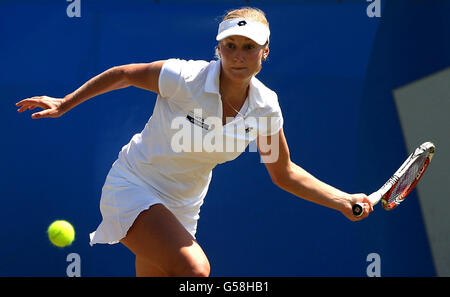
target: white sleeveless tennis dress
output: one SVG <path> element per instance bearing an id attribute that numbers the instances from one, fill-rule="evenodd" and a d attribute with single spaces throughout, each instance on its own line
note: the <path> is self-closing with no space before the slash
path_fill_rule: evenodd
<path id="1" fill-rule="evenodd" d="M 252 77 L 248 96 L 238 115 L 230 122 L 222 127 L 222 104 L 219 90 L 220 60 L 210 62 L 189 60 L 169 59 L 163 65 L 159 79 L 160 94 L 157 98 L 153 113 L 141 133 L 135 134 L 129 143 L 123 147 L 108 174 L 102 190 L 100 205 L 102 220 L 96 231 L 90 234 L 90 244 L 103 243 L 115 244 L 123 239 L 139 213 L 158 203 L 165 205 L 177 218 L 190 234 L 195 238 L 200 209 L 207 192 L 212 176 L 212 169 L 217 165 L 237 158 L 258 135 L 271 135 L 277 133 L 283 125 L 283 118 L 276 93 L 264 86 L 256 77 Z"/>

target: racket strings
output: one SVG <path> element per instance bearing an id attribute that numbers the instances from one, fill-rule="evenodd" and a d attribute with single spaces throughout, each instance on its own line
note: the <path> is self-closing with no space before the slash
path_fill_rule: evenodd
<path id="1" fill-rule="evenodd" d="M 392 190 L 392 193 L 388 199 L 388 203 L 401 201 L 409 192 L 409 190 L 416 180 L 420 175 L 423 170 L 427 156 L 425 153 L 416 159 L 401 177 L 396 185 Z"/>

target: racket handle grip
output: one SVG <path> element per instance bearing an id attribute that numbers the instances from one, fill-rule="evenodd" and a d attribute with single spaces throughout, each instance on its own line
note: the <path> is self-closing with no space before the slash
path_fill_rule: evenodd
<path id="1" fill-rule="evenodd" d="M 364 211 L 363 205 L 361 203 L 357 203 L 353 205 L 352 208 L 353 215 L 356 217 L 358 217 L 362 215 Z"/>
<path id="2" fill-rule="evenodd" d="M 358 202 L 352 206 L 352 211 L 354 216 L 358 217 L 362 215 L 364 212 L 364 208 L 363 204 Z M 368 196 L 368 198 L 373 206 L 377 204 L 381 199 L 382 198 L 382 194 L 378 192 L 375 192 Z"/>

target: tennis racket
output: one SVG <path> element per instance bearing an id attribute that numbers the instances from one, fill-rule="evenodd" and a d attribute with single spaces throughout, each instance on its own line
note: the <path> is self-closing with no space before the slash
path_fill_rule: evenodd
<path id="1" fill-rule="evenodd" d="M 434 154 L 435 148 L 434 144 L 430 142 L 425 142 L 417 148 L 415 150 L 404 162 L 388 181 L 377 191 L 369 195 L 368 198 L 374 207 L 381 199 L 383 208 L 386 210 L 391 210 L 397 207 L 413 189 L 421 178 L 429 165 Z M 356 203 L 352 208 L 353 214 L 358 217 L 362 215 L 364 211 L 363 205 L 360 203 Z"/>

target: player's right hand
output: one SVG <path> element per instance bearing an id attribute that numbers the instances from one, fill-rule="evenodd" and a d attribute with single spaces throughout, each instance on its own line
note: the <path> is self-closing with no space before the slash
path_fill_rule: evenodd
<path id="1" fill-rule="evenodd" d="M 48 118 L 48 117 L 53 118 L 57 118 L 61 116 L 69 110 L 65 105 L 65 99 L 59 98 L 54 98 L 47 96 L 34 96 L 36 97 L 27 98 L 20 101 L 16 103 L 16 106 L 21 107 L 17 111 L 20 113 L 27 110 L 31 110 L 37 107 L 44 109 L 42 111 L 34 113 L 31 116 L 32 119 Z"/>
<path id="2" fill-rule="evenodd" d="M 357 221 L 361 220 L 365 218 L 373 211 L 373 207 L 372 203 L 366 194 L 362 193 L 357 193 L 359 194 L 349 194 L 347 201 L 342 211 L 341 211 L 346 217 L 352 221 Z M 364 211 L 362 215 L 358 217 L 354 215 L 353 216 L 352 206 L 357 203 L 361 203 L 363 205 Z"/>

